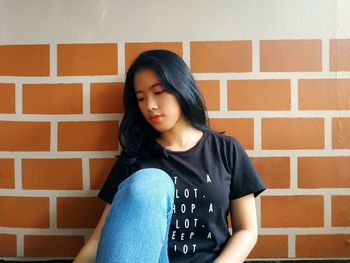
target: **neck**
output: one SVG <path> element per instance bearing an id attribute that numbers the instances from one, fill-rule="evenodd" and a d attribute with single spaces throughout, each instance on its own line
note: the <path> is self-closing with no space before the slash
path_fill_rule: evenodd
<path id="1" fill-rule="evenodd" d="M 169 131 L 161 133 L 161 134 L 157 140 L 162 146 L 171 149 L 180 149 L 189 148 L 196 144 L 201 137 L 203 133 L 202 131 L 196 129 L 192 126 L 189 124 L 185 126 L 178 126 Z"/>

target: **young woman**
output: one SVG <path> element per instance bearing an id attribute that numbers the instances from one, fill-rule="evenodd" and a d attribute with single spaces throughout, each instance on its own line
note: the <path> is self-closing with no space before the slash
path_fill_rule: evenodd
<path id="1" fill-rule="evenodd" d="M 202 98 L 191 73 L 184 61 L 174 53 L 164 50 L 151 50 L 140 53 L 127 72 L 124 93 L 125 114 L 121 123 L 119 133 L 119 140 L 123 149 L 98 196 L 107 203 L 106 207 L 96 228 L 91 237 L 79 253 L 74 262 L 143 263 L 170 263 L 243 262 L 257 241 L 257 223 L 255 202 L 254 197 L 261 193 L 265 188 L 245 151 L 236 139 L 213 131 L 207 125 L 207 118 Z M 230 210 L 233 232 L 232 237 L 228 230 L 227 217 Z"/>

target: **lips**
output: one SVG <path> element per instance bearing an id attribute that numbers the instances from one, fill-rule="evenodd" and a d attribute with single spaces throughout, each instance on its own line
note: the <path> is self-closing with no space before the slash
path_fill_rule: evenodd
<path id="1" fill-rule="evenodd" d="M 161 115 L 151 115 L 150 119 L 149 117 L 150 121 L 155 122 L 159 122 L 161 118 Z"/>

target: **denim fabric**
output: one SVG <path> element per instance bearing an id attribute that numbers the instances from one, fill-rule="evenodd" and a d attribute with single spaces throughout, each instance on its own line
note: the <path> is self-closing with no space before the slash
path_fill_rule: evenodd
<path id="1" fill-rule="evenodd" d="M 154 168 L 145 168 L 137 171 L 121 183 L 115 196 L 101 232 L 100 241 L 97 248 L 96 261 L 98 263 L 169 263 L 167 252 L 168 248 L 168 235 L 171 219 L 174 200 L 174 185 L 170 176 L 162 170 Z"/>

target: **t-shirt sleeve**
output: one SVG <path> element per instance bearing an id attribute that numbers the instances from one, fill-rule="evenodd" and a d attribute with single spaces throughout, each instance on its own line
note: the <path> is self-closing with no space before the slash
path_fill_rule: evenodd
<path id="1" fill-rule="evenodd" d="M 234 137 L 233 139 L 233 145 L 232 166 L 231 177 L 230 196 L 230 200 L 242 197 L 249 194 L 253 193 L 256 198 L 259 194 L 266 189 L 265 185 L 260 178 L 251 160 L 242 146 Z"/>
<path id="2" fill-rule="evenodd" d="M 119 184 L 126 178 L 125 167 L 123 160 L 122 161 L 123 157 L 122 154 L 116 161 L 111 170 L 107 178 L 98 195 L 98 198 L 110 204 L 111 204 L 118 189 Z"/>

